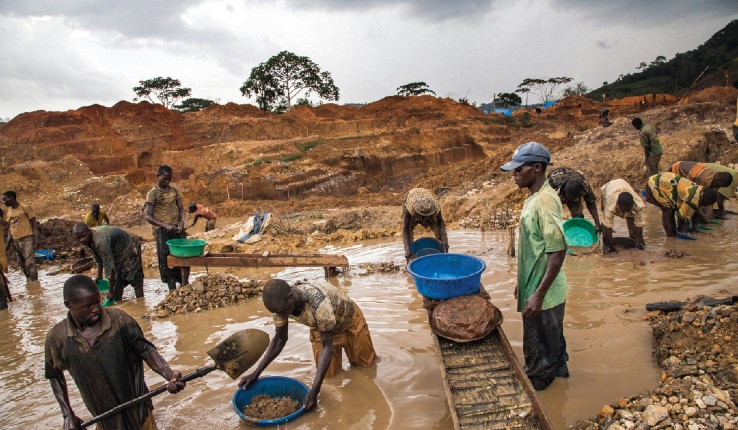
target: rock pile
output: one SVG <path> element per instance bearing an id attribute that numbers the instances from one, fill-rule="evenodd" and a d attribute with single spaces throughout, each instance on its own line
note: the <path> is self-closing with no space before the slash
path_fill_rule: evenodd
<path id="1" fill-rule="evenodd" d="M 356 270 L 356 273 L 361 276 L 364 276 L 377 273 L 389 273 L 401 271 L 403 267 L 396 263 L 392 261 L 386 262 L 362 263 L 350 266 L 352 270 Z"/>
<path id="2" fill-rule="evenodd" d="M 573 428 L 618 430 L 627 429 L 662 429 L 685 430 L 710 429 L 738 429 L 738 410 L 735 403 L 738 398 L 738 346 L 734 341 L 738 328 L 738 305 L 709 307 L 693 304 L 680 311 L 664 314 L 657 312 L 649 313 L 656 343 L 656 358 L 664 370 L 660 387 L 648 394 L 618 400 L 616 404 L 604 406 L 598 413 L 596 419 L 578 422 Z"/>
<path id="3" fill-rule="evenodd" d="M 262 286 L 260 282 L 252 280 L 241 282 L 235 276 L 219 273 L 214 273 L 198 277 L 195 281 L 171 292 L 167 296 L 162 302 L 158 304 L 150 317 L 164 318 L 174 314 L 181 314 L 218 308 L 242 302 L 253 296 L 257 295 L 261 290 Z"/>
<path id="4" fill-rule="evenodd" d="M 672 258 L 682 258 L 686 257 L 690 255 L 690 253 L 686 251 L 674 249 L 669 249 L 663 254 L 667 257 Z"/>

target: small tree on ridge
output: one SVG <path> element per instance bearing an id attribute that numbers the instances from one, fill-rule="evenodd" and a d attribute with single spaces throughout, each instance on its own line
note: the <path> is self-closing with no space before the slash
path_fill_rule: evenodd
<path id="1" fill-rule="evenodd" d="M 250 97 L 255 96 L 259 108 L 266 111 L 275 109 L 288 110 L 292 105 L 292 100 L 301 95 L 302 98 L 306 98 L 313 92 L 323 99 L 335 101 L 339 100 L 339 90 L 336 86 L 329 72 L 321 71 L 320 67 L 307 56 L 300 56 L 288 51 L 283 51 L 264 62 L 253 68 L 249 77 L 243 84 L 240 90 L 243 96 Z"/>
<path id="2" fill-rule="evenodd" d="M 403 85 L 397 88 L 397 95 L 405 97 L 410 96 L 416 96 L 426 94 L 431 94 L 436 95 L 436 93 L 428 87 L 428 86 L 425 82 L 419 81 L 421 82 L 414 82 Z"/>
<path id="3" fill-rule="evenodd" d="M 135 102 L 143 98 L 153 103 L 158 103 L 152 98 L 152 94 L 158 101 L 158 102 L 168 108 L 170 108 L 180 99 L 191 96 L 191 89 L 182 87 L 181 83 L 178 79 L 158 77 L 153 79 L 139 81 L 140 86 L 132 88 L 136 95 Z"/>

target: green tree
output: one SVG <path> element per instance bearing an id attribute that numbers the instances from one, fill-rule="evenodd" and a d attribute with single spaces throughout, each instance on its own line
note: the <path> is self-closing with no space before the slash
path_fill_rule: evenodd
<path id="1" fill-rule="evenodd" d="M 496 99 L 495 98 L 496 106 L 503 108 L 515 106 L 519 106 L 523 103 L 521 97 L 514 93 L 498 93 Z"/>
<path id="2" fill-rule="evenodd" d="M 540 78 L 527 78 L 521 82 L 515 92 L 518 93 L 526 93 L 530 92 L 538 96 L 542 103 L 548 100 L 553 100 L 555 94 L 558 88 L 562 85 L 571 82 L 573 79 L 569 77 L 556 77 L 548 79 Z M 526 106 L 527 104 L 527 94 L 526 96 Z"/>
<path id="3" fill-rule="evenodd" d="M 582 96 L 589 91 L 588 87 L 582 82 L 578 82 L 575 86 L 571 87 L 567 87 L 563 92 L 563 96 Z"/>
<path id="4" fill-rule="evenodd" d="M 196 112 L 206 108 L 215 102 L 213 100 L 198 98 L 189 98 L 184 100 L 179 104 L 172 107 L 181 113 Z"/>
<path id="5" fill-rule="evenodd" d="M 158 77 L 153 79 L 139 81 L 140 86 L 134 87 L 133 90 L 136 95 L 135 101 L 145 99 L 153 103 L 158 103 L 152 97 L 156 98 L 158 102 L 168 108 L 170 108 L 180 99 L 191 96 L 191 89 L 183 87 L 178 79 Z"/>
<path id="6" fill-rule="evenodd" d="M 253 68 L 249 77 L 243 84 L 240 90 L 243 96 L 250 97 L 255 97 L 259 108 L 263 110 L 288 110 L 292 104 L 292 100 L 299 95 L 303 98 L 307 98 L 313 92 L 323 99 L 335 101 L 339 100 L 339 90 L 336 86 L 329 72 L 321 71 L 320 67 L 307 56 L 299 56 L 289 51 L 283 51 L 264 62 Z"/>
<path id="7" fill-rule="evenodd" d="M 421 81 L 422 82 L 414 82 L 403 85 L 397 88 L 397 95 L 405 97 L 410 96 L 416 96 L 426 94 L 430 94 L 437 95 L 434 91 L 430 89 L 426 83 Z"/>

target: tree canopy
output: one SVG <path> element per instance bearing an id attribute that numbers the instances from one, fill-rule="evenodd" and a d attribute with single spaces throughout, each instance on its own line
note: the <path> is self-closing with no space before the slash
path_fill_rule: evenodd
<path id="1" fill-rule="evenodd" d="M 586 94 L 589 90 L 587 86 L 582 82 L 580 82 L 575 85 L 567 87 L 563 92 L 563 96 L 582 96 Z"/>
<path id="2" fill-rule="evenodd" d="M 432 90 L 431 90 L 425 82 L 419 81 L 421 82 L 414 82 L 403 85 L 397 88 L 397 95 L 406 97 L 407 96 L 416 96 L 426 94 L 437 94 Z"/>
<path id="3" fill-rule="evenodd" d="M 553 78 L 527 78 L 521 82 L 515 92 L 518 93 L 527 93 L 529 92 L 538 96 L 541 102 L 542 103 L 548 100 L 553 100 L 557 91 L 560 86 L 572 81 L 573 79 L 569 77 L 555 77 Z M 526 105 L 527 103 L 527 94 L 526 96 Z"/>
<path id="4" fill-rule="evenodd" d="M 252 69 L 249 77 L 243 84 L 240 89 L 243 96 L 255 98 L 260 109 L 267 111 L 271 110 L 284 111 L 289 109 L 292 104 L 292 100 L 299 96 L 306 99 L 313 92 L 323 99 L 335 101 L 339 100 L 339 90 L 336 86 L 329 72 L 321 70 L 319 66 L 306 56 L 300 56 L 288 51 L 282 51 Z"/>
<path id="5" fill-rule="evenodd" d="M 200 98 L 189 98 L 184 100 L 179 104 L 172 107 L 181 113 L 196 112 L 206 108 L 215 102 L 212 100 Z"/>
<path id="6" fill-rule="evenodd" d="M 183 87 L 178 79 L 158 77 L 153 79 L 139 81 L 140 86 L 134 87 L 133 90 L 136 95 L 135 101 L 145 99 L 153 103 L 158 103 L 152 97 L 156 98 L 158 102 L 168 108 L 170 108 L 180 99 L 191 96 L 191 89 Z"/>
<path id="7" fill-rule="evenodd" d="M 495 99 L 496 106 L 503 108 L 522 105 L 522 101 L 521 97 L 514 93 L 498 93 Z"/>

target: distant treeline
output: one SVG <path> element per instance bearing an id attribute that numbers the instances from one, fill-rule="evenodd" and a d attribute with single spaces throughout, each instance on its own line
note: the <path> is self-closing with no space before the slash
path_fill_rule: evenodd
<path id="1" fill-rule="evenodd" d="M 613 83 L 604 82 L 601 87 L 585 95 L 596 100 L 602 100 L 604 94 L 610 99 L 654 93 L 665 93 L 680 96 L 687 92 L 696 79 L 695 89 L 718 85 L 738 86 L 738 20 L 734 20 L 696 49 L 683 53 L 679 53 L 672 59 L 668 61 L 662 55 L 649 63 L 642 62 L 637 68 L 640 72 L 622 75 Z"/>

